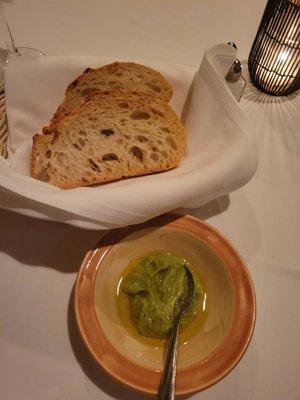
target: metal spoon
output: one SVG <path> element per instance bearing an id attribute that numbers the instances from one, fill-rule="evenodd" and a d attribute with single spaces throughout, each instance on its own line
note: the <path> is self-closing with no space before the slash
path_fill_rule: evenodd
<path id="1" fill-rule="evenodd" d="M 177 316 L 174 323 L 171 336 L 171 340 L 169 346 L 167 359 L 164 372 L 163 379 L 161 383 L 158 395 L 158 400 L 173 400 L 175 395 L 175 383 L 176 379 L 177 359 L 177 353 L 179 330 L 179 326 L 180 320 L 183 314 L 187 309 L 190 305 L 194 297 L 195 293 L 195 285 L 193 277 L 188 267 L 185 266 L 188 282 L 188 293 L 186 297 L 182 299 L 179 299 L 176 306 L 176 310 L 173 311 Z"/>

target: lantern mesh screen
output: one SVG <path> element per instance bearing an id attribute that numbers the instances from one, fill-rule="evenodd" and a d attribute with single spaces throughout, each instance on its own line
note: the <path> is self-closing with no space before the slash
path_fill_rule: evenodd
<path id="1" fill-rule="evenodd" d="M 248 63 L 249 73 L 252 81 L 260 90 L 273 95 L 287 95 L 300 88 L 300 0 L 269 0 L 267 4 L 249 56 Z"/>

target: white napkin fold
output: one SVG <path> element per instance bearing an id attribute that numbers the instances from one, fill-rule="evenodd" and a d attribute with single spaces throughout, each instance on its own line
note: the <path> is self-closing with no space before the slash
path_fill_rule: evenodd
<path id="1" fill-rule="evenodd" d="M 184 110 L 187 133 L 186 153 L 182 164 L 176 169 L 161 173 L 128 179 L 92 187 L 62 190 L 29 177 L 29 163 L 31 148 L 31 138 L 34 133 L 39 132 L 48 121 L 63 98 L 66 86 L 87 67 L 95 67 L 115 61 L 115 59 L 81 56 L 64 56 L 31 58 L 23 57 L 16 57 L 9 60 L 5 78 L 7 115 L 9 128 L 9 163 L 0 158 L 0 206 L 34 217 L 59 221 L 90 229 L 106 229 L 139 223 L 178 207 L 197 207 L 234 190 L 246 183 L 254 174 L 257 163 L 257 158 L 251 134 L 247 132 L 248 122 L 240 107 L 228 88 L 224 78 L 224 60 L 230 62 L 235 56 L 235 50 L 227 45 L 221 45 L 207 52 L 204 58 L 199 71 L 185 66 L 138 61 L 157 69 L 169 80 L 175 92 L 170 104 L 180 116 Z M 194 77 L 194 87 L 191 101 L 186 101 Z"/>

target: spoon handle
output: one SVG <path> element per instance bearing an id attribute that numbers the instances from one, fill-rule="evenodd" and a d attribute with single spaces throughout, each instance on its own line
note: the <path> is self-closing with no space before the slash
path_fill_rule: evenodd
<path id="1" fill-rule="evenodd" d="M 171 340 L 168 351 L 167 360 L 163 377 L 160 387 L 158 395 L 158 400 L 173 400 L 175 395 L 175 385 L 176 375 L 177 355 L 178 341 L 179 331 L 179 320 L 173 327 Z"/>

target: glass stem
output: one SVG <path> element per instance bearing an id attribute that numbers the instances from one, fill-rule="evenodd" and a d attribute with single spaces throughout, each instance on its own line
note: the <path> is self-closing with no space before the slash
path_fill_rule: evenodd
<path id="1" fill-rule="evenodd" d="M 0 22 L 1 30 L 9 52 L 12 55 L 19 55 L 18 49 L 16 47 L 7 21 L 4 12 L 2 4 L 0 0 Z"/>

